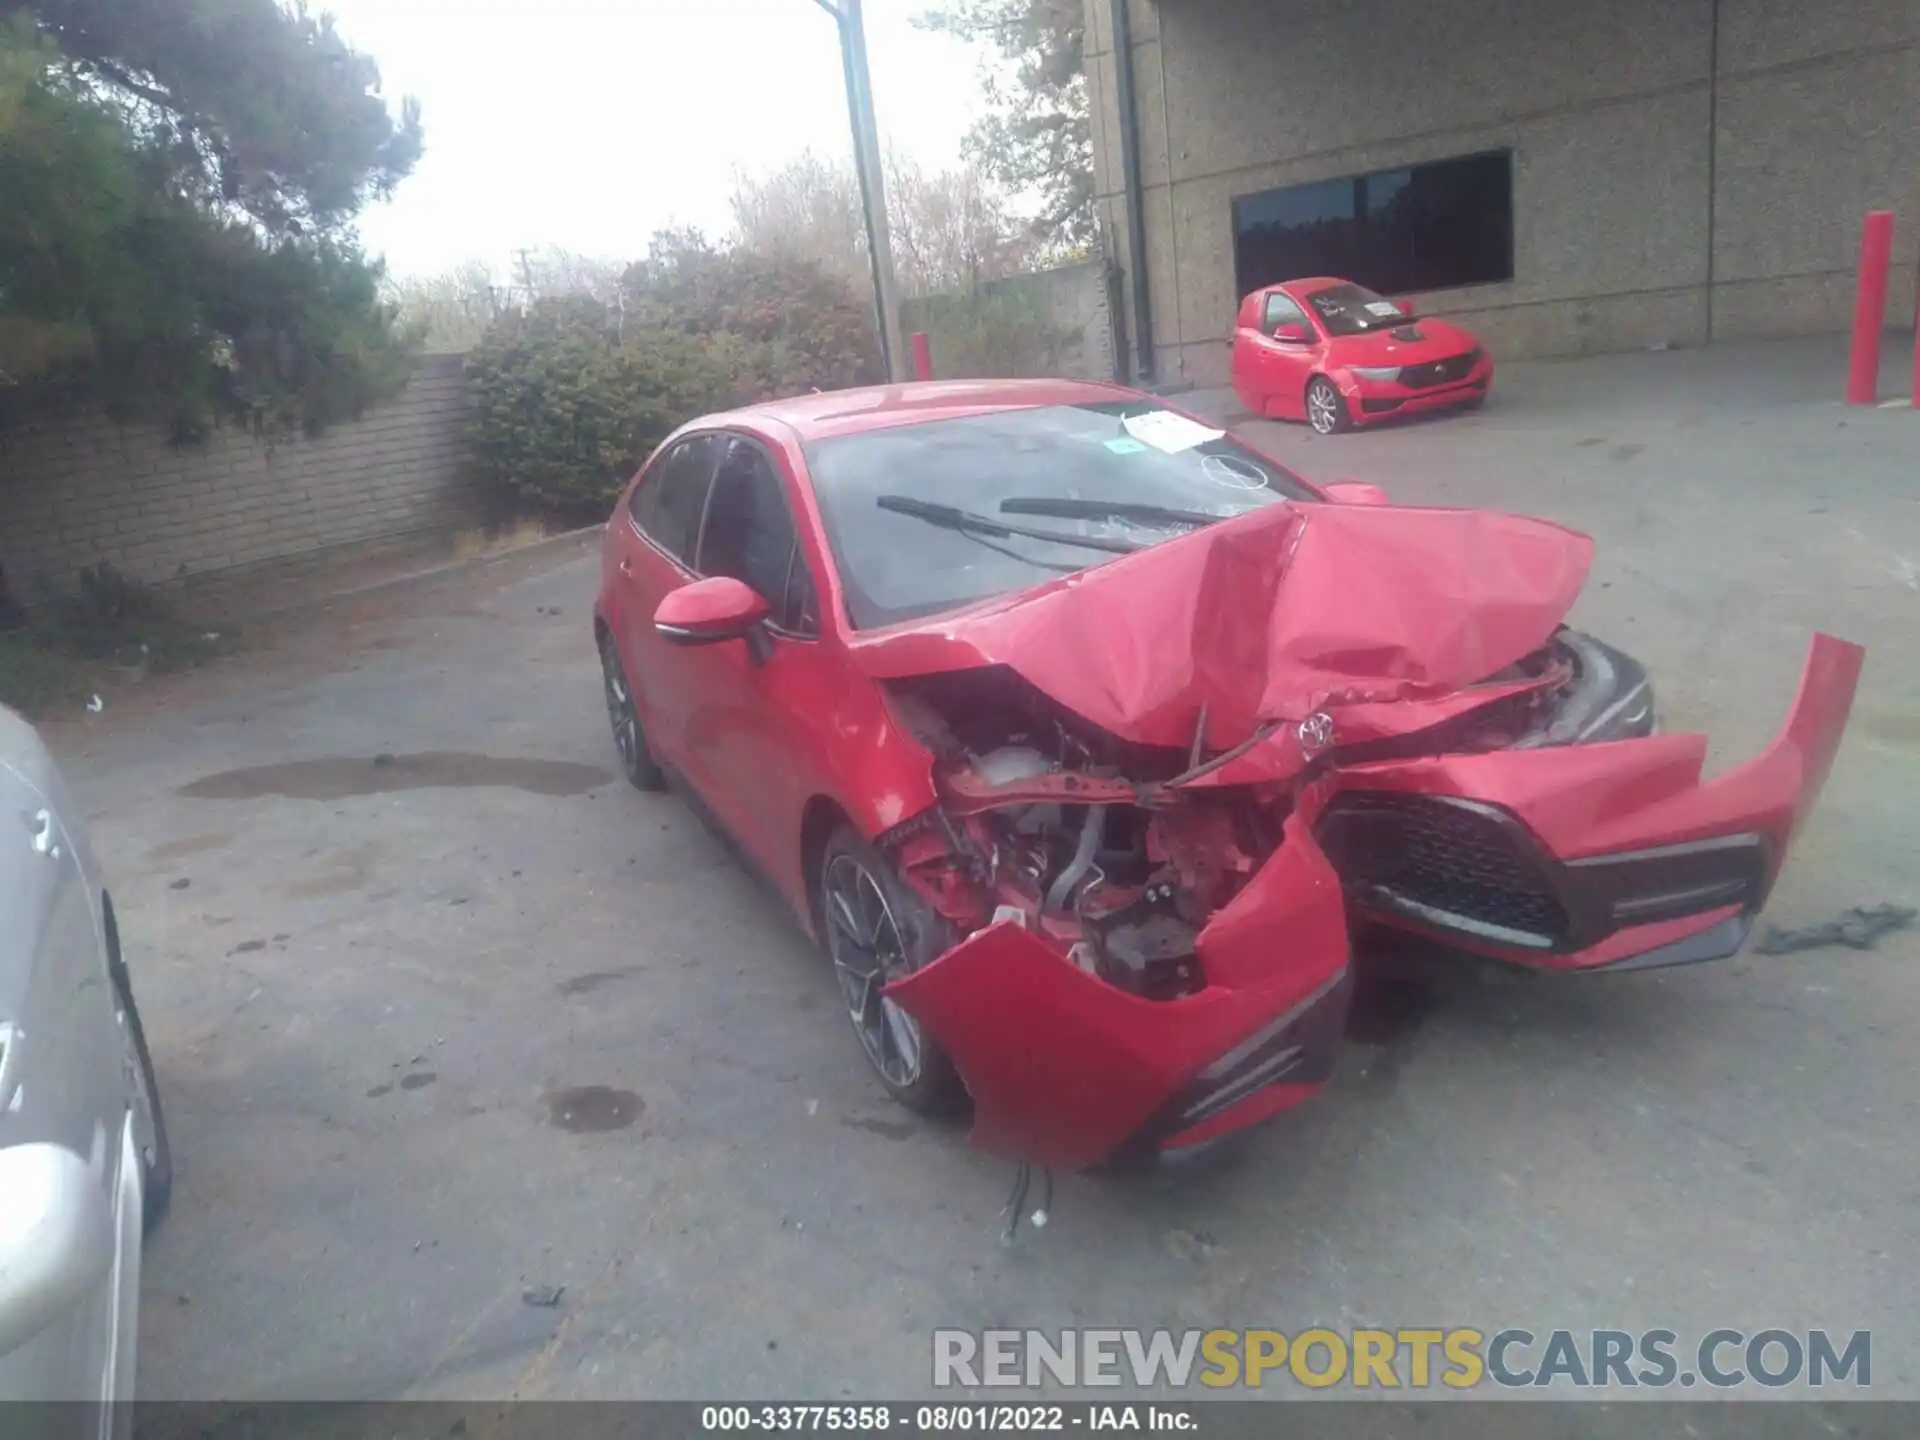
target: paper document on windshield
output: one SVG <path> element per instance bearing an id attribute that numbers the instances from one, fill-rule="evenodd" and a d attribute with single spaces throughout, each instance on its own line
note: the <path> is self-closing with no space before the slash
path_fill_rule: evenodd
<path id="1" fill-rule="evenodd" d="M 1398 305 L 1387 301 L 1377 301 L 1366 304 L 1365 308 L 1369 313 L 1380 316 L 1397 316 L 1403 313 Z"/>
<path id="2" fill-rule="evenodd" d="M 1121 423 L 1133 438 L 1166 454 L 1177 454 L 1224 437 L 1225 431 L 1210 428 L 1186 417 L 1169 411 L 1156 411 L 1127 417 Z"/>

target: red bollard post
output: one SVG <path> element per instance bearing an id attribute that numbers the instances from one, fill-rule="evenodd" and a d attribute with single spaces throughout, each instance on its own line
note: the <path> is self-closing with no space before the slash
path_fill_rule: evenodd
<path id="1" fill-rule="evenodd" d="M 929 335 L 925 332 L 915 332 L 910 337 L 914 374 L 918 381 L 929 381 L 934 379 Z"/>
<path id="2" fill-rule="evenodd" d="M 1872 405 L 1876 403 L 1879 360 L 1890 268 L 1894 216 L 1890 210 L 1868 211 L 1863 222 L 1851 356 L 1846 395 L 1848 405 Z"/>

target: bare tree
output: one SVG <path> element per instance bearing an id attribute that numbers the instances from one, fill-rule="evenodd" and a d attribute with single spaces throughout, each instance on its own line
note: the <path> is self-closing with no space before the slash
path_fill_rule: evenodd
<path id="1" fill-rule="evenodd" d="M 838 278 L 863 287 L 869 280 L 864 214 L 857 178 L 850 165 L 832 163 L 808 150 L 779 168 L 756 177 L 736 168 L 731 206 L 738 243 L 751 252 L 774 256 L 794 256 L 813 261 Z"/>
<path id="2" fill-rule="evenodd" d="M 471 259 L 437 274 L 388 280 L 385 298 L 398 306 L 402 321 L 424 329 L 428 353 L 461 353 L 473 347 L 497 319 L 537 300 L 582 295 L 610 304 L 618 303 L 624 263 L 586 256 L 555 246 L 517 251 L 509 275 L 502 275 L 485 260 Z"/>
<path id="3" fill-rule="evenodd" d="M 537 250 L 520 250 L 516 264 L 516 300 L 524 301 L 585 295 L 606 303 L 618 297 L 626 262 L 584 255 L 558 246 L 550 245 Z"/>
<path id="4" fill-rule="evenodd" d="M 390 279 L 386 287 L 388 300 L 398 306 L 402 321 L 424 330 L 426 349 L 432 353 L 459 353 L 472 347 L 510 303 L 509 289 L 483 260 L 470 260 L 435 275 Z"/>
<path id="5" fill-rule="evenodd" d="M 945 293 L 1008 275 L 1029 267 L 1039 247 L 1031 231 L 1010 216 L 1004 200 L 978 167 L 971 164 L 930 173 L 909 158 L 890 155 L 888 186 L 892 206 L 896 260 L 904 292 L 917 295 Z"/>
<path id="6" fill-rule="evenodd" d="M 981 170 L 972 165 L 932 172 L 895 151 L 886 157 L 887 186 L 897 271 L 903 294 L 920 295 L 947 291 L 1015 272 L 1031 263 L 1037 245 Z M 737 171 L 732 206 L 738 244 L 754 253 L 805 258 L 863 289 L 870 281 L 863 213 L 857 180 L 850 165 L 828 161 L 809 151 L 775 170 L 755 177 Z"/>

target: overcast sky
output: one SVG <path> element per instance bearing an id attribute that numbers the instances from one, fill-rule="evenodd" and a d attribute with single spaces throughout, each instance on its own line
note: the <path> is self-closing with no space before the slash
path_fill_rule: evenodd
<path id="1" fill-rule="evenodd" d="M 673 223 L 724 230 L 733 166 L 764 172 L 808 147 L 837 159 L 851 152 L 835 25 L 814 0 L 319 0 L 351 43 L 378 60 L 387 96 L 416 95 L 423 104 L 427 154 L 391 202 L 363 212 L 361 235 L 398 275 L 438 271 L 470 256 L 503 264 L 516 248 L 556 245 L 591 256 L 633 258 L 654 230 Z M 914 30 L 909 20 L 928 0 L 866 0 L 868 43 L 882 140 L 930 166 L 954 163 L 963 132 L 982 107 L 975 52 L 955 40 Z"/>

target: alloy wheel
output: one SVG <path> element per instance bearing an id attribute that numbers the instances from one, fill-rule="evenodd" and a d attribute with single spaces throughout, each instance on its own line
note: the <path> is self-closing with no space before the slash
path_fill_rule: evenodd
<path id="1" fill-rule="evenodd" d="M 629 776 L 635 774 L 638 766 L 640 744 L 638 718 L 618 654 L 610 641 L 603 640 L 600 647 L 606 703 L 613 735 L 624 767 Z"/>
<path id="2" fill-rule="evenodd" d="M 1339 396 L 1332 386 L 1324 380 L 1316 380 L 1309 389 L 1307 397 L 1307 407 L 1309 423 L 1316 432 L 1325 435 L 1333 434 L 1339 426 Z"/>
<path id="3" fill-rule="evenodd" d="M 924 1051 L 919 1023 L 880 991 L 910 969 L 900 928 L 879 882 L 857 858 L 843 854 L 831 859 L 823 879 L 828 945 L 851 1021 L 871 1064 L 892 1085 L 904 1089 L 912 1086 L 920 1077 Z"/>

